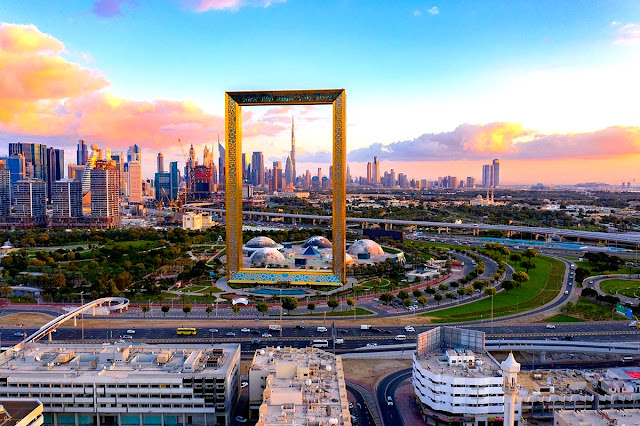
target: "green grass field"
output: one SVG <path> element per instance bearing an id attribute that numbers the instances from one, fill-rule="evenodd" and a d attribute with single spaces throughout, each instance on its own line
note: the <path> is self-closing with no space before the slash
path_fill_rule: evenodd
<path id="1" fill-rule="evenodd" d="M 572 316 L 576 316 L 588 320 L 599 321 L 612 320 L 629 320 L 623 316 L 615 314 L 612 314 L 613 310 L 611 307 L 598 304 L 584 297 L 580 297 L 578 302 L 576 305 L 568 304 L 562 309 L 564 313 Z"/>
<path id="2" fill-rule="evenodd" d="M 600 286 L 603 291 L 611 295 L 620 294 L 629 297 L 636 298 L 640 297 L 640 280 L 612 279 L 608 279 L 610 280 L 605 280 L 600 283 Z"/>
<path id="3" fill-rule="evenodd" d="M 378 288 L 382 288 L 388 286 L 390 282 L 388 279 L 384 278 L 380 280 L 380 283 L 375 283 L 374 280 L 369 280 L 364 282 L 360 284 L 361 286 L 370 288 L 374 288 L 377 286 Z"/>
<path id="4" fill-rule="evenodd" d="M 524 311 L 530 310 L 551 301 L 561 289 L 564 270 L 564 264 L 558 260 L 543 256 L 539 256 L 531 260 L 537 267 L 529 271 L 530 280 L 518 288 L 514 288 L 510 292 L 503 291 L 494 296 L 493 307 L 494 317 L 498 317 Z M 491 297 L 467 304 L 445 309 L 439 311 L 422 314 L 423 316 L 436 317 L 434 321 L 438 323 L 447 322 L 459 322 L 491 317 Z M 520 266 L 512 264 L 516 271 L 525 271 Z"/>
<path id="5" fill-rule="evenodd" d="M 121 246 L 127 248 L 132 247 L 144 249 L 150 249 L 157 248 L 163 245 L 163 243 L 159 241 L 145 240 L 138 240 L 134 241 L 123 241 L 108 243 L 103 246 L 108 249 L 112 249 L 116 246 Z"/>
<path id="6" fill-rule="evenodd" d="M 555 315 L 545 319 L 544 322 L 557 323 L 567 323 L 584 322 L 584 320 L 579 318 L 563 314 L 559 314 Z"/>

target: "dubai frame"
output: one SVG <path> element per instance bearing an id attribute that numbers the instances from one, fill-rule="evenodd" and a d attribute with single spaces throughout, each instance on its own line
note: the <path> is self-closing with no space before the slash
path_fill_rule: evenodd
<path id="1" fill-rule="evenodd" d="M 346 282 L 345 264 L 346 234 L 346 95 L 344 88 L 330 90 L 310 90 L 229 92 L 225 93 L 226 175 L 225 187 L 226 213 L 226 238 L 227 282 L 234 283 L 310 285 L 340 285 Z M 333 140 L 332 245 L 332 270 L 267 269 L 245 268 L 243 264 L 242 247 L 242 150 L 242 106 L 295 105 L 320 105 L 330 103 L 333 107 Z"/>

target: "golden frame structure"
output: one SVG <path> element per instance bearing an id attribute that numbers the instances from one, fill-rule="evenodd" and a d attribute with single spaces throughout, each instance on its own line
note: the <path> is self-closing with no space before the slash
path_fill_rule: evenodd
<path id="1" fill-rule="evenodd" d="M 226 173 L 225 190 L 226 212 L 226 238 L 227 282 L 232 283 L 277 284 L 285 282 L 296 285 L 342 285 L 346 280 L 345 260 L 346 236 L 346 95 L 345 89 L 331 89 L 329 90 L 310 90 L 229 92 L 225 92 Z M 242 158 L 242 106 L 295 105 L 320 105 L 330 103 L 333 107 L 333 164 L 332 249 L 333 263 L 331 271 L 323 270 L 259 269 L 243 268 L 242 244 Z"/>

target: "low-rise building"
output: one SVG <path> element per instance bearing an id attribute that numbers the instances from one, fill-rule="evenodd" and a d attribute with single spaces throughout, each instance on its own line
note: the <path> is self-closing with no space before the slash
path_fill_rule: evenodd
<path id="1" fill-rule="evenodd" d="M 256 351 L 249 372 L 249 401 L 252 415 L 257 412 L 258 418 L 256 426 L 267 426 L 284 424 L 352 426 L 348 404 L 344 374 L 341 357 L 312 347 L 297 349 L 288 347 L 282 348 L 267 347 Z"/>
<path id="2" fill-rule="evenodd" d="M 640 424 L 640 410 L 634 409 L 617 409 L 615 410 L 560 410 L 555 412 L 554 423 L 555 426 L 612 426 L 616 425 L 620 426 L 625 425 L 629 426 Z"/>
<path id="3" fill-rule="evenodd" d="M 239 379 L 240 344 L 207 345 L 161 344 L 151 346 L 143 344 L 130 345 L 122 343 L 111 345 L 89 344 L 56 344 L 38 342 L 28 344 L 20 351 L 9 350 L 0 355 L 0 398 L 38 398 L 44 404 L 44 423 L 60 425 L 109 424 L 126 425 L 227 425 L 231 423 L 230 415 L 238 397 Z"/>
<path id="4" fill-rule="evenodd" d="M 43 413 L 43 405 L 38 399 L 32 398 L 0 398 L 0 426 L 39 426 L 44 424 Z"/>

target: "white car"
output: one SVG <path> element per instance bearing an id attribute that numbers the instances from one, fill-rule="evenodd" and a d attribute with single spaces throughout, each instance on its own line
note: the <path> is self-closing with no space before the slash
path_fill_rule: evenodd
<path id="1" fill-rule="evenodd" d="M 567 290 L 563 293 L 566 295 L 570 294 L 569 293 L 569 291 Z"/>
<path id="2" fill-rule="evenodd" d="M 136 332 L 136 331 L 132 329 L 128 329 L 130 330 L 127 330 L 127 334 L 135 334 Z"/>
<path id="3" fill-rule="evenodd" d="M 23 337 L 26 334 L 22 332 L 15 332 L 14 335 L 15 336 Z"/>
<path id="4" fill-rule="evenodd" d="M 242 327 L 241 332 L 245 333 L 249 333 L 251 331 L 250 328 L 245 328 L 247 327 L 243 328 Z"/>
<path id="5" fill-rule="evenodd" d="M 121 338 L 126 339 L 132 339 L 133 337 L 132 335 L 126 334 Z"/>
<path id="6" fill-rule="evenodd" d="M 377 343 L 373 342 L 375 343 L 367 343 L 366 346 L 369 347 L 377 347 Z"/>
<path id="7" fill-rule="evenodd" d="M 404 328 L 406 332 L 415 332 L 415 328 L 412 326 L 405 326 L 405 328 Z"/>
<path id="8" fill-rule="evenodd" d="M 635 321 L 631 321 L 628 325 L 630 327 L 637 327 L 637 323 L 638 325 L 637 321 L 633 320 Z"/>
<path id="9" fill-rule="evenodd" d="M 219 330 L 215 328 L 210 328 L 208 331 L 212 333 L 217 333 Z"/>
<path id="10" fill-rule="evenodd" d="M 548 329 L 555 329 L 556 327 L 555 325 L 551 324 L 547 324 L 546 327 Z"/>
<path id="11" fill-rule="evenodd" d="M 389 406 L 393 406 L 394 404 L 391 396 L 387 396 L 387 405 Z"/>
<path id="12" fill-rule="evenodd" d="M 241 381 L 241 388 L 243 389 L 247 387 L 248 386 L 248 382 L 247 381 L 243 381 L 242 383 Z"/>
<path id="13" fill-rule="evenodd" d="M 272 336 L 272 334 L 268 333 L 264 333 L 260 336 L 263 338 L 271 338 Z"/>

